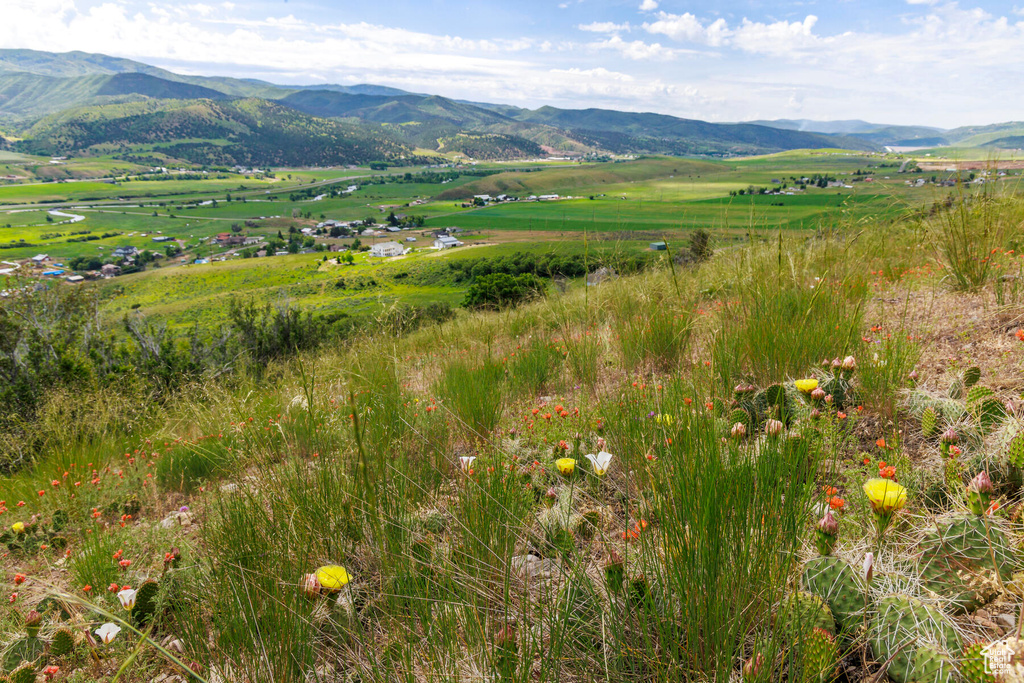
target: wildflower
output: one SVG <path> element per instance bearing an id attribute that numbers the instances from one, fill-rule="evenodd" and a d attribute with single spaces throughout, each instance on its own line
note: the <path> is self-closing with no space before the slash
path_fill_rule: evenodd
<path id="1" fill-rule="evenodd" d="M 864 558 L 862 568 L 862 578 L 865 584 L 870 584 L 873 576 L 873 569 L 874 557 L 872 552 L 867 552 Z"/>
<path id="2" fill-rule="evenodd" d="M 336 592 L 351 582 L 351 576 L 345 568 L 337 565 L 330 565 L 321 567 L 316 571 L 315 576 L 323 589 L 329 592 Z"/>
<path id="3" fill-rule="evenodd" d="M 118 563 L 122 570 L 127 570 L 130 566 L 132 562 L 132 561 L 128 559 L 122 559 Z"/>
<path id="4" fill-rule="evenodd" d="M 606 440 L 602 437 L 598 437 L 596 441 L 596 443 L 598 450 L 604 450 L 606 445 Z"/>
<path id="5" fill-rule="evenodd" d="M 886 447 L 886 442 L 884 438 L 880 438 L 876 440 L 876 446 L 881 449 L 885 449 L 887 446 Z"/>
<path id="6" fill-rule="evenodd" d="M 999 501 L 993 501 L 986 510 L 985 515 L 990 516 L 996 512 L 1000 507 Z"/>
<path id="7" fill-rule="evenodd" d="M 842 510 L 845 506 L 845 501 L 842 497 L 834 496 L 828 499 L 829 507 L 833 510 Z"/>
<path id="8" fill-rule="evenodd" d="M 765 432 L 768 436 L 775 437 L 781 434 L 784 428 L 783 422 L 773 419 L 768 419 L 765 424 Z"/>
<path id="9" fill-rule="evenodd" d="M 864 491 L 868 498 L 874 515 L 877 529 L 879 534 L 883 533 L 889 526 L 896 511 L 902 509 L 906 503 L 907 493 L 906 489 L 896 482 L 883 478 L 869 479 L 863 486 Z"/>
<path id="10" fill-rule="evenodd" d="M 817 523 L 815 531 L 815 543 L 820 555 L 827 556 L 833 552 L 837 540 L 838 528 L 838 524 L 830 509 L 826 510 L 824 515 L 821 520 Z"/>
<path id="11" fill-rule="evenodd" d="M 744 681 L 752 681 L 757 679 L 765 661 L 764 655 L 760 653 L 757 653 L 749 659 L 745 661 L 742 668 L 743 678 Z"/>
<path id="12" fill-rule="evenodd" d="M 810 393 L 810 397 L 815 401 L 822 401 L 826 396 L 825 391 L 819 387 L 815 387 Z"/>
<path id="13" fill-rule="evenodd" d="M 133 589 L 124 589 L 117 593 L 117 597 L 121 603 L 125 610 L 129 610 L 133 609 L 136 603 L 136 597 L 137 591 Z"/>
<path id="14" fill-rule="evenodd" d="M 598 455 L 588 454 L 585 456 L 592 464 L 597 475 L 602 477 L 606 472 L 614 455 L 604 451 L 599 451 Z"/>
<path id="15" fill-rule="evenodd" d="M 851 355 L 844 358 L 841 364 L 841 369 L 846 373 L 852 373 L 856 368 L 856 359 Z"/>
<path id="16" fill-rule="evenodd" d="M 673 424 L 674 420 L 673 416 L 668 414 L 658 414 L 655 419 L 658 424 L 664 424 L 665 426 L 669 426 Z"/>
<path id="17" fill-rule="evenodd" d="M 23 583 L 27 578 L 25 574 L 17 573 L 14 578 L 15 585 L 19 585 Z"/>
<path id="18" fill-rule="evenodd" d="M 34 609 L 29 611 L 25 618 L 25 624 L 26 632 L 29 637 L 35 637 L 37 636 L 42 623 L 42 615 Z"/>
<path id="19" fill-rule="evenodd" d="M 572 458 L 564 457 L 556 460 L 555 463 L 556 467 L 560 473 L 567 476 L 573 474 L 576 464 L 576 460 Z"/>
<path id="20" fill-rule="evenodd" d="M 24 523 L 19 521 L 13 524 L 11 528 L 13 532 L 17 534 L 24 533 L 25 529 Z"/>
<path id="21" fill-rule="evenodd" d="M 100 628 L 96 629 L 95 633 L 104 644 L 112 643 L 122 628 L 113 623 L 109 622 L 103 624 Z"/>
<path id="22" fill-rule="evenodd" d="M 991 496 L 994 491 L 993 485 L 986 471 L 982 471 L 975 477 L 971 481 L 967 486 L 968 502 L 970 508 L 973 513 L 977 515 L 981 515 L 984 509 L 990 504 Z"/>
<path id="23" fill-rule="evenodd" d="M 560 440 L 558 445 L 563 451 L 567 451 L 569 449 L 569 445 L 567 441 L 563 440 Z"/>
<path id="24" fill-rule="evenodd" d="M 846 413 L 842 411 L 838 411 L 837 414 L 837 418 L 841 420 L 842 420 L 846 419 L 847 415 Z"/>
<path id="25" fill-rule="evenodd" d="M 1015 333 L 1015 335 L 1019 341 L 1024 341 L 1024 329 L 1018 328 Z"/>
<path id="26" fill-rule="evenodd" d="M 794 383 L 798 391 L 804 394 L 809 394 L 818 388 L 818 380 L 813 378 L 811 379 L 803 379 L 795 380 Z"/>
<path id="27" fill-rule="evenodd" d="M 56 665 L 49 665 L 43 669 L 43 673 L 47 681 L 51 680 L 60 671 L 60 667 Z"/>
<path id="28" fill-rule="evenodd" d="M 747 433 L 747 429 L 745 424 L 741 422 L 737 422 L 732 425 L 731 431 L 731 436 L 736 439 L 742 439 L 746 437 Z"/>
<path id="29" fill-rule="evenodd" d="M 82 588 L 83 592 L 88 593 L 92 590 L 92 586 L 88 584 L 87 584 Z"/>
<path id="30" fill-rule="evenodd" d="M 641 533 L 648 526 L 648 522 L 644 519 L 641 519 L 640 522 L 635 522 L 632 527 L 622 534 L 623 539 L 638 539 Z"/>
<path id="31" fill-rule="evenodd" d="M 472 465 L 476 458 L 476 456 L 460 456 L 460 465 L 461 469 L 465 472 L 472 473 Z"/>

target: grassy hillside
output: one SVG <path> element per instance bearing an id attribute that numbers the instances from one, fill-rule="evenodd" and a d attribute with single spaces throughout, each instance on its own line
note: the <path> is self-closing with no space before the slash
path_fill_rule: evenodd
<path id="1" fill-rule="evenodd" d="M 129 147 L 138 144 L 167 143 L 163 150 L 169 155 L 202 164 L 225 165 L 331 165 L 400 158 L 412 150 L 387 135 L 380 127 L 319 119 L 269 101 L 251 99 L 226 102 L 206 100 L 158 100 L 75 109 L 43 119 L 26 132 L 23 149 L 37 154 L 63 154 L 82 151 L 100 145 Z"/>
<path id="2" fill-rule="evenodd" d="M 25 356 L 6 353 L 0 371 L 47 388 L 31 431 L 5 441 L 5 454 L 18 471 L 0 481 L 4 493 L 1 567 L 9 608 L 0 613 L 7 670 L 29 655 L 69 680 L 151 681 L 166 673 L 196 680 L 302 682 L 344 671 L 372 683 L 400 680 L 608 681 L 903 680 L 906 669 L 926 663 L 948 680 L 984 665 L 978 650 L 998 641 L 1017 647 L 1015 616 L 1020 608 L 1022 461 L 1023 292 L 1003 275 L 1020 273 L 1021 198 L 993 196 L 887 223 L 856 222 L 802 237 L 772 232 L 710 255 L 683 241 L 673 247 L 702 257 L 590 286 L 571 279 L 515 307 L 411 319 L 396 306 L 341 343 L 276 299 L 268 308 L 240 306 L 217 335 L 177 338 L 130 315 L 113 341 L 94 329 L 95 305 L 81 288 L 45 288 L 9 302 L 0 319 Z M 83 638 L 107 623 L 120 629 L 106 644 Z M 27 319 L 37 334 L 16 337 Z"/>

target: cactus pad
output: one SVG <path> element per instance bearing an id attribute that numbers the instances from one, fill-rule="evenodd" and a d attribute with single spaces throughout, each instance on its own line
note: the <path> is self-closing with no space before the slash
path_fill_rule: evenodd
<path id="1" fill-rule="evenodd" d="M 7 679 L 12 683 L 35 683 L 36 679 L 36 672 L 35 667 L 31 664 L 26 663 L 13 670 Z"/>
<path id="2" fill-rule="evenodd" d="M 923 587 L 935 594 L 950 601 L 949 608 L 955 611 L 972 611 L 992 600 L 998 594 L 998 583 L 993 570 L 997 569 L 1003 581 L 1010 581 L 1016 561 L 1015 553 L 1005 533 L 991 519 L 986 531 L 986 518 L 970 515 L 955 515 L 937 520 L 935 530 L 930 530 L 920 544 L 919 570 Z M 991 563 L 994 554 L 996 567 Z"/>
<path id="3" fill-rule="evenodd" d="M 876 611 L 869 625 L 868 636 L 873 655 L 878 662 L 890 661 L 886 672 L 896 683 L 948 683 L 954 680 L 954 668 L 950 659 L 945 653 L 952 649 L 959 649 L 958 637 L 951 622 L 943 613 L 914 598 L 897 594 L 891 594 L 881 598 L 876 605 Z"/>
<path id="4" fill-rule="evenodd" d="M 50 643 L 50 651 L 54 656 L 61 657 L 71 653 L 74 649 L 76 642 L 74 634 L 69 628 L 60 628 L 54 634 Z"/>
<path id="5" fill-rule="evenodd" d="M 1010 441 L 1007 448 L 1007 458 L 1009 463 L 1019 468 L 1024 467 L 1024 431 L 1014 436 Z"/>
<path id="6" fill-rule="evenodd" d="M 962 384 L 965 389 L 970 389 L 981 379 L 981 371 L 979 367 L 975 366 L 966 368 L 962 376 Z"/>
<path id="7" fill-rule="evenodd" d="M 829 633 L 835 633 L 835 624 L 830 609 L 823 599 L 816 595 L 804 592 L 794 592 L 782 601 L 779 607 L 776 618 L 776 630 L 781 633 L 791 635 L 795 638 L 799 638 L 809 633 L 814 629 L 821 629 Z"/>
<path id="8" fill-rule="evenodd" d="M 969 408 L 975 407 L 984 399 L 994 396 L 995 392 L 990 388 L 982 386 L 973 386 L 967 391 L 966 398 L 966 403 Z"/>
<path id="9" fill-rule="evenodd" d="M 809 592 L 823 599 L 828 605 L 839 628 L 844 630 L 856 625 L 863 611 L 865 604 L 865 588 L 861 579 L 854 568 L 846 561 L 834 556 L 820 556 L 806 562 L 802 579 Z"/>
<path id="10" fill-rule="evenodd" d="M 136 595 L 136 603 L 132 611 L 132 616 L 137 625 L 145 625 L 149 623 L 155 615 L 157 606 L 157 595 L 159 591 L 159 583 L 154 579 L 147 579 L 139 588 Z"/>
<path id="11" fill-rule="evenodd" d="M 837 664 L 840 658 L 839 648 L 833 635 L 820 628 L 814 628 L 812 632 L 804 639 L 801 645 L 801 674 L 799 679 L 800 683 L 827 683 L 835 678 Z"/>
<path id="12" fill-rule="evenodd" d="M 922 433 L 925 438 L 932 438 L 938 431 L 938 416 L 934 408 L 928 406 L 923 412 L 921 418 L 921 425 Z"/>
<path id="13" fill-rule="evenodd" d="M 980 642 L 976 642 L 966 647 L 960 661 L 960 670 L 961 676 L 966 683 L 995 683 L 996 679 L 987 669 L 985 656 L 983 650 L 986 646 Z"/>
<path id="14" fill-rule="evenodd" d="M 9 671 L 13 670 L 21 665 L 26 663 L 34 665 L 44 653 L 45 649 L 45 642 L 37 637 L 23 637 L 11 644 L 3 654 L 3 668 Z"/>
<path id="15" fill-rule="evenodd" d="M 1002 401 L 994 397 L 989 397 L 984 399 L 977 405 L 976 410 L 977 418 L 983 427 L 989 429 L 997 425 L 1006 418 L 1006 408 Z"/>

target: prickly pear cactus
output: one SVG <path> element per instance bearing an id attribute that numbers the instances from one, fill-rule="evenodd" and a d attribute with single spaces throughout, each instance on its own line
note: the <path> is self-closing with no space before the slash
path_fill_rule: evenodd
<path id="1" fill-rule="evenodd" d="M 776 419 L 786 423 L 789 421 L 789 403 L 784 386 L 780 384 L 771 384 L 763 392 L 764 409 L 765 419 Z"/>
<path id="2" fill-rule="evenodd" d="M 786 597 L 779 607 L 776 618 L 776 630 L 781 633 L 790 634 L 796 639 L 816 628 L 822 629 L 830 633 L 835 633 L 835 623 L 830 609 L 823 599 L 816 595 L 805 592 L 795 592 Z"/>
<path id="3" fill-rule="evenodd" d="M 982 399 L 975 409 L 977 420 L 985 429 L 990 429 L 1003 421 L 1006 417 L 1006 408 L 1002 401 L 995 397 L 990 397 Z"/>
<path id="4" fill-rule="evenodd" d="M 929 591 L 949 601 L 948 608 L 956 612 L 971 612 L 998 596 L 998 581 L 995 575 L 995 568 L 1004 582 L 1010 580 L 1017 561 L 1015 552 L 1005 533 L 989 517 L 986 531 L 986 518 L 973 515 L 952 515 L 937 520 L 935 529 L 928 531 L 920 543 L 921 553 L 918 564 L 922 585 Z M 997 564 L 993 568 L 993 555 Z"/>
<path id="5" fill-rule="evenodd" d="M 37 637 L 24 637 L 17 640 L 9 646 L 3 655 L 3 668 L 8 671 L 11 671 L 24 663 L 34 664 L 43 654 L 45 650 L 45 642 Z"/>
<path id="6" fill-rule="evenodd" d="M 969 408 L 972 408 L 978 405 L 984 399 L 994 396 L 995 392 L 991 389 L 983 386 L 973 386 L 967 391 L 966 398 L 966 403 Z"/>
<path id="7" fill-rule="evenodd" d="M 853 393 L 853 388 L 849 380 L 845 377 L 837 373 L 826 377 L 819 385 L 827 396 L 832 396 L 832 406 L 838 409 L 844 408 L 852 402 L 854 398 Z"/>
<path id="8" fill-rule="evenodd" d="M 69 628 L 60 628 L 54 634 L 50 643 L 50 651 L 54 656 L 61 657 L 71 653 L 74 649 L 76 643 L 74 634 Z"/>
<path id="9" fill-rule="evenodd" d="M 35 683 L 36 679 L 36 671 L 34 665 L 26 663 L 13 670 L 7 679 L 12 683 Z"/>
<path id="10" fill-rule="evenodd" d="M 832 634 L 820 628 L 815 628 L 801 643 L 799 683 L 828 683 L 835 678 L 838 662 L 840 658 L 839 648 Z"/>
<path id="11" fill-rule="evenodd" d="M 967 683 L 996 683 L 996 678 L 987 670 L 985 657 L 983 651 L 985 644 L 980 642 L 975 642 L 965 648 L 959 664 L 960 672 L 962 679 Z"/>
<path id="12" fill-rule="evenodd" d="M 865 604 L 865 588 L 861 579 L 856 570 L 846 561 L 834 556 L 820 556 L 808 561 L 804 566 L 803 581 L 808 591 L 824 600 L 828 605 L 839 628 L 845 630 L 855 626 L 860 622 Z"/>
<path id="13" fill-rule="evenodd" d="M 922 435 L 926 438 L 930 438 L 934 436 L 938 433 L 938 416 L 934 408 L 928 406 L 923 412 L 921 418 L 921 423 Z"/>
<path id="14" fill-rule="evenodd" d="M 1007 448 L 1007 459 L 1010 464 L 1020 468 L 1024 468 L 1024 431 L 1014 436 L 1010 441 Z"/>
<path id="15" fill-rule="evenodd" d="M 745 408 L 735 408 L 730 412 L 728 421 L 730 425 L 740 423 L 744 425 L 748 431 L 748 433 L 752 431 L 753 427 L 753 423 L 751 415 Z"/>
<path id="16" fill-rule="evenodd" d="M 981 371 L 979 367 L 975 366 L 966 368 L 962 376 L 962 383 L 965 389 L 970 389 L 981 379 Z"/>
<path id="17" fill-rule="evenodd" d="M 946 652 L 959 650 L 958 636 L 951 622 L 942 612 L 923 603 L 915 598 L 897 594 L 889 594 L 878 600 L 875 611 L 868 628 L 868 636 L 873 656 L 879 662 L 891 660 L 886 672 L 896 683 L 953 683 L 956 669 Z"/>
<path id="18" fill-rule="evenodd" d="M 147 579 L 139 588 L 136 595 L 136 603 L 131 613 L 133 618 L 138 625 L 146 625 L 155 617 L 157 602 L 157 595 L 159 591 L 159 582 L 154 579 Z"/>

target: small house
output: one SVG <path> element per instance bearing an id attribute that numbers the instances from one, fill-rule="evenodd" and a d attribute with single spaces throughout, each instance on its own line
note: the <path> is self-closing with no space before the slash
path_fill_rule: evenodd
<path id="1" fill-rule="evenodd" d="M 448 235 L 443 235 L 436 238 L 433 245 L 435 249 L 445 249 L 463 246 L 463 243 L 457 239 Z"/>
<path id="2" fill-rule="evenodd" d="M 121 270 L 120 266 L 113 264 L 106 264 L 101 267 L 101 273 L 102 277 L 107 278 L 114 277 L 120 274 Z"/>
<path id="3" fill-rule="evenodd" d="M 370 256 L 387 258 L 401 255 L 404 253 L 404 249 L 400 243 L 391 241 L 381 243 L 372 245 L 370 249 Z"/>
<path id="4" fill-rule="evenodd" d="M 663 251 L 667 250 L 667 244 L 664 242 L 651 242 L 649 248 L 653 251 Z"/>

